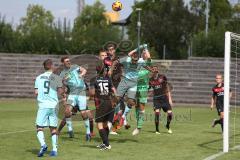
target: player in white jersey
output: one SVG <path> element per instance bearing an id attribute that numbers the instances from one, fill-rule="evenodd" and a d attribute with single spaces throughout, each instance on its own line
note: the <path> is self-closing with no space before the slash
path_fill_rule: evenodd
<path id="1" fill-rule="evenodd" d="M 56 135 L 57 130 L 56 130 L 58 122 L 58 116 L 57 118 L 58 110 L 58 102 L 59 104 L 58 95 L 64 96 L 63 95 L 62 82 L 59 76 L 53 73 L 53 64 L 52 60 L 48 59 L 47 59 L 43 64 L 45 71 L 45 72 L 37 77 L 35 81 L 35 95 L 37 96 L 38 108 L 37 116 L 36 121 L 37 133 L 37 137 L 41 145 L 41 148 L 38 154 L 38 157 L 42 157 L 47 150 L 47 146 L 45 140 L 43 131 L 44 127 L 49 127 L 51 132 L 52 138 L 52 151 L 50 152 L 50 156 L 57 156 L 57 133 Z"/>

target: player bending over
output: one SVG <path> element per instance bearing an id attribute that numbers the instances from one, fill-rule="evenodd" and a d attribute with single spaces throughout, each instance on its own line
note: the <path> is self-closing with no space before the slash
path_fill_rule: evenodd
<path id="1" fill-rule="evenodd" d="M 211 105 L 210 107 L 212 111 L 214 104 L 216 104 L 216 107 L 218 114 L 220 117 L 218 120 L 216 119 L 215 118 L 212 124 L 212 127 L 215 127 L 215 125 L 220 124 L 221 126 L 222 132 L 223 130 L 223 126 L 224 110 L 224 87 L 223 78 L 222 74 L 217 74 L 216 77 L 216 83 L 217 83 L 212 89 L 213 95 L 212 93 L 211 101 Z M 230 89 L 230 91 L 230 99 L 232 94 L 231 91 Z"/>
<path id="2" fill-rule="evenodd" d="M 158 69 L 157 67 L 153 67 L 154 72 L 152 77 L 150 79 L 150 83 L 149 81 L 150 87 L 154 88 L 153 89 L 153 105 L 155 114 L 155 118 L 156 134 L 160 134 L 159 127 L 160 116 L 160 112 L 161 108 L 166 114 L 167 112 L 167 122 L 166 127 L 168 131 L 169 135 L 170 133 L 171 135 L 172 131 L 170 128 L 170 124 L 173 116 L 172 111 L 172 104 L 173 106 L 171 92 L 171 87 L 167 80 L 166 76 L 162 75 L 159 74 Z"/>
<path id="3" fill-rule="evenodd" d="M 76 65 L 72 65 L 69 58 L 68 57 L 64 57 L 60 59 L 64 66 L 64 70 L 62 71 L 60 75 L 63 80 L 63 83 L 66 88 L 67 86 L 69 90 L 69 94 L 67 98 L 67 104 L 65 110 L 65 117 L 62 121 L 59 127 L 58 131 L 60 132 L 64 125 L 65 119 L 67 124 L 68 129 L 69 137 L 72 138 L 74 137 L 71 118 L 72 114 L 72 111 L 74 107 L 79 107 L 75 110 L 79 110 L 84 121 L 86 130 L 86 141 L 90 141 L 91 137 L 90 130 L 90 121 L 89 123 L 90 112 L 91 111 L 87 110 L 87 106 L 86 87 L 83 78 L 86 73 L 86 69 L 83 68 Z"/>
<path id="4" fill-rule="evenodd" d="M 49 60 L 44 61 L 43 65 L 46 72 L 42 74 L 37 77 L 35 83 L 35 95 L 37 96 L 38 108 L 37 116 L 36 121 L 37 133 L 37 137 L 41 145 L 41 148 L 38 154 L 38 157 L 42 157 L 46 152 L 48 147 L 47 146 L 45 140 L 44 134 L 43 130 L 45 126 L 50 128 L 52 143 L 52 151 L 50 152 L 50 156 L 57 156 L 57 133 L 56 135 L 57 130 L 58 118 L 57 114 L 58 110 L 58 95 L 61 95 L 63 99 L 63 95 L 62 82 L 60 78 L 60 77 L 55 74 L 53 74 L 53 64 L 52 60 L 48 59 Z"/>
<path id="5" fill-rule="evenodd" d="M 116 91 L 109 76 L 108 77 L 108 72 L 106 71 L 103 63 L 96 67 L 97 73 L 98 74 L 96 78 L 91 79 L 90 86 L 90 95 L 94 97 L 96 109 L 95 122 L 96 120 L 98 131 L 99 129 L 99 134 L 102 140 L 101 144 L 97 146 L 101 150 L 107 150 L 111 149 L 108 138 L 109 134 L 108 122 L 110 116 L 111 118 L 114 113 L 114 105 L 112 100 L 113 98 L 113 93 L 115 96 Z"/>

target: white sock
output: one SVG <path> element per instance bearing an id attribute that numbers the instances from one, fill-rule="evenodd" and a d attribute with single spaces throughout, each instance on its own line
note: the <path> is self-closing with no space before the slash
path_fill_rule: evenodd
<path id="1" fill-rule="evenodd" d="M 84 120 L 84 122 L 86 130 L 86 134 L 90 134 L 90 126 L 89 117 L 88 119 Z"/>
<path id="2" fill-rule="evenodd" d="M 66 118 L 66 122 L 67 126 L 69 132 L 73 130 L 72 125 L 72 119 L 70 118 Z"/>
<path id="3" fill-rule="evenodd" d="M 125 125 L 129 124 L 127 122 L 127 120 L 128 119 L 124 118 L 124 125 Z"/>
<path id="4" fill-rule="evenodd" d="M 109 131 L 111 131 L 112 127 L 112 123 L 108 121 L 107 126 L 108 124 Z"/>
<path id="5" fill-rule="evenodd" d="M 41 146 L 43 146 L 47 143 L 45 143 L 44 132 L 42 131 L 38 131 L 37 133 L 37 137 L 39 141 Z"/>
<path id="6" fill-rule="evenodd" d="M 52 137 L 52 147 L 53 149 L 52 150 L 57 152 L 57 146 L 58 136 L 55 134 L 53 134 Z"/>

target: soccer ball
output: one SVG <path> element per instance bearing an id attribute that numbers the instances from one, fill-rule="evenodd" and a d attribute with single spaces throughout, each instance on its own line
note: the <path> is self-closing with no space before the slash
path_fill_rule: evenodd
<path id="1" fill-rule="evenodd" d="M 118 11 L 122 10 L 123 5 L 122 4 L 120 1 L 117 1 L 113 3 L 112 6 L 113 11 Z"/>

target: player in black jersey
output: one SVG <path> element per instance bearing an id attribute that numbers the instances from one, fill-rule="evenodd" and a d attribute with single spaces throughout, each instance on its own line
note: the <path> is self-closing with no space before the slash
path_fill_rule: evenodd
<path id="1" fill-rule="evenodd" d="M 111 118 L 113 113 L 114 115 L 114 104 L 112 100 L 113 99 L 116 92 L 116 90 L 113 85 L 111 79 L 108 75 L 108 72 L 104 66 L 104 62 L 103 61 L 97 65 L 96 69 L 98 76 L 90 80 L 90 95 L 95 98 L 94 99 L 96 108 L 95 119 L 99 133 L 103 143 L 97 146 L 98 147 L 102 150 L 106 150 L 111 149 L 108 138 L 109 133 L 109 129 L 107 124 L 110 116 Z M 103 52 L 105 51 L 100 51 Z"/>
<path id="2" fill-rule="evenodd" d="M 160 111 L 162 108 L 165 113 L 167 112 L 167 121 L 166 128 L 168 129 L 168 133 L 171 134 L 172 132 L 172 130 L 170 128 L 170 124 L 173 116 L 172 113 L 172 107 L 173 103 L 172 102 L 171 89 L 172 89 L 170 84 L 168 82 L 166 76 L 158 74 L 158 69 L 155 65 L 155 67 L 153 67 L 153 76 L 150 78 L 149 85 L 150 88 L 153 88 L 153 104 L 154 106 L 155 118 L 156 134 L 160 134 L 159 130 L 160 112 Z"/>
<path id="3" fill-rule="evenodd" d="M 107 52 L 107 56 L 104 60 L 105 67 L 109 70 L 109 76 L 110 76 L 114 87 L 117 88 L 121 80 L 122 74 L 122 64 L 120 63 L 115 64 L 113 68 L 112 65 L 112 63 L 119 60 L 119 58 L 116 54 L 116 44 L 113 44 L 111 43 L 106 46 Z M 117 135 L 116 129 L 120 128 L 121 115 L 125 108 L 124 99 L 125 98 L 121 98 L 119 101 L 119 106 L 115 108 L 115 115 L 114 113 L 113 117 L 108 117 L 110 118 L 108 124 L 110 130 L 110 134 Z"/>
<path id="4" fill-rule="evenodd" d="M 218 114 L 220 117 L 218 120 L 216 119 L 215 118 L 212 124 L 212 127 L 215 127 L 215 125 L 220 124 L 223 132 L 223 126 L 224 110 L 224 89 L 223 76 L 221 74 L 217 74 L 216 77 L 216 83 L 217 83 L 212 89 L 212 94 L 213 92 L 211 99 L 211 105 L 210 107 L 212 111 L 215 103 L 216 105 L 216 107 Z M 230 90 L 230 96 L 231 98 L 231 94 L 232 94 Z"/>

